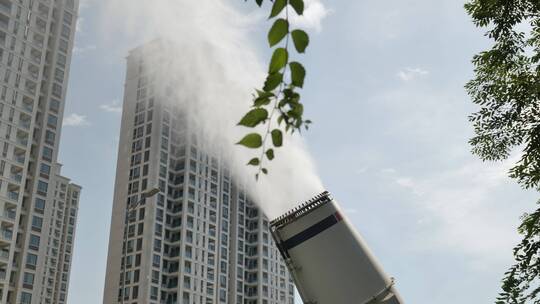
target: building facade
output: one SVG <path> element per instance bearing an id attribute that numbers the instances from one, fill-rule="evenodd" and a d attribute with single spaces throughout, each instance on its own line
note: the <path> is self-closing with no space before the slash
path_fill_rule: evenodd
<path id="1" fill-rule="evenodd" d="M 80 187 L 72 184 L 60 174 L 57 159 L 67 84 L 77 18 L 78 0 L 0 0 L 0 148 L 3 152 L 0 156 L 0 303 L 19 304 L 65 303 L 67 292 Z"/>
<path id="2" fill-rule="evenodd" d="M 269 223 L 245 194 L 242 187 L 233 180 L 223 161 L 223 155 L 209 153 L 201 143 L 201 134 L 196 129 L 196 122 L 191 121 L 186 109 L 181 107 L 171 92 L 179 89 L 160 80 L 160 74 L 165 63 L 162 50 L 170 45 L 158 40 L 132 51 L 127 58 L 127 70 L 115 188 L 104 299 L 104 304 L 123 303 L 163 303 L 172 304 L 183 303 L 293 304 L 294 300 L 294 287 L 268 229 Z M 141 201 L 141 194 L 156 185 L 161 191 L 155 196 Z M 125 214 L 127 206 L 132 210 L 127 218 Z"/>

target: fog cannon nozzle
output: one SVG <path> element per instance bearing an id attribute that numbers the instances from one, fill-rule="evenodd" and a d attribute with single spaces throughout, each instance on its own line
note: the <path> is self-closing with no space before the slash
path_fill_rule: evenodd
<path id="1" fill-rule="evenodd" d="M 302 204 L 271 222 L 270 227 L 272 235 L 280 252 L 284 259 L 300 294 L 305 304 L 400 304 L 404 303 L 395 288 L 393 279 L 386 275 L 363 239 L 347 219 L 337 203 L 332 197 L 329 192 L 325 191 Z"/>

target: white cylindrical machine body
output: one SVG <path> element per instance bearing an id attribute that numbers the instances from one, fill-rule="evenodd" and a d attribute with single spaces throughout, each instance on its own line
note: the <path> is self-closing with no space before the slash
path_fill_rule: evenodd
<path id="1" fill-rule="evenodd" d="M 278 247 L 285 260 L 301 296 L 305 304 L 400 304 L 404 303 L 394 287 L 394 281 L 386 275 L 360 235 L 343 215 L 337 204 L 330 196 L 328 192 L 324 192 L 296 209 L 271 222 L 272 233 Z"/>

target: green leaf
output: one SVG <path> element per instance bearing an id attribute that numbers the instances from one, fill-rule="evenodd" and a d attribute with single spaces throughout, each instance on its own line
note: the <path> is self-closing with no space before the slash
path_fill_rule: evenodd
<path id="1" fill-rule="evenodd" d="M 268 92 L 257 90 L 257 97 L 254 97 L 254 101 L 253 106 L 255 107 L 259 107 L 267 105 L 271 102 L 270 98 L 275 96 L 272 92 Z"/>
<path id="2" fill-rule="evenodd" d="M 269 68 L 269 72 L 270 74 L 278 72 L 283 68 L 286 66 L 288 59 L 288 53 L 286 49 L 284 48 L 277 48 L 274 52 L 272 56 Z"/>
<path id="3" fill-rule="evenodd" d="M 299 119 L 303 114 L 304 108 L 303 110 L 303 105 L 300 103 L 296 103 L 291 105 L 292 109 L 289 113 L 289 115 Z"/>
<path id="4" fill-rule="evenodd" d="M 275 155 L 274 154 L 274 150 L 272 149 L 268 149 L 270 150 L 267 150 L 265 154 L 266 154 L 267 157 L 270 161 L 274 159 Z"/>
<path id="5" fill-rule="evenodd" d="M 291 5 L 298 15 L 303 15 L 304 9 L 304 1 L 302 0 L 289 0 L 289 4 Z"/>
<path id="6" fill-rule="evenodd" d="M 282 18 L 280 18 L 275 21 L 270 30 L 268 33 L 268 40 L 270 47 L 272 47 L 278 43 L 283 40 L 284 37 L 288 34 L 289 30 L 289 25 L 288 21 Z"/>
<path id="7" fill-rule="evenodd" d="M 272 18 L 276 16 L 281 13 L 281 11 L 285 8 L 287 4 L 287 0 L 275 0 L 269 18 Z"/>
<path id="8" fill-rule="evenodd" d="M 277 88 L 281 83 L 283 80 L 283 74 L 279 73 L 274 73 L 269 75 L 268 76 L 264 85 L 263 90 L 267 92 L 270 92 Z"/>
<path id="9" fill-rule="evenodd" d="M 283 143 L 283 136 L 282 131 L 278 129 L 274 129 L 271 133 L 272 139 L 272 141 L 275 147 L 281 147 Z"/>
<path id="10" fill-rule="evenodd" d="M 291 32 L 292 37 L 296 50 L 300 53 L 304 53 L 306 49 L 309 44 L 309 37 L 307 33 L 305 31 L 301 30 L 295 30 Z"/>
<path id="11" fill-rule="evenodd" d="M 248 112 L 241 120 L 238 124 L 243 126 L 250 127 L 252 128 L 256 126 L 260 123 L 264 121 L 268 118 L 268 111 L 265 109 L 260 108 L 256 108 Z"/>
<path id="12" fill-rule="evenodd" d="M 256 166 L 257 166 L 261 163 L 260 162 L 259 158 L 254 158 L 250 160 L 247 165 Z"/>
<path id="13" fill-rule="evenodd" d="M 296 62 L 290 62 L 289 65 L 291 72 L 291 81 L 294 86 L 302 88 L 303 86 L 306 73 L 305 68 L 300 63 Z"/>
<path id="14" fill-rule="evenodd" d="M 262 6 L 263 0 L 255 0 L 257 4 L 259 7 Z"/>
<path id="15" fill-rule="evenodd" d="M 270 98 L 262 98 L 260 97 L 256 99 L 255 98 L 253 106 L 255 107 L 259 107 L 267 105 L 271 102 Z"/>
<path id="16" fill-rule="evenodd" d="M 266 176 L 268 174 L 268 170 L 266 168 L 262 168 L 261 170 Z"/>
<path id="17" fill-rule="evenodd" d="M 257 97 L 260 98 L 266 98 L 273 97 L 274 95 L 273 93 L 269 92 L 262 91 L 260 90 L 256 90 L 257 92 Z"/>
<path id="18" fill-rule="evenodd" d="M 256 149 L 262 146 L 262 136 L 256 133 L 250 133 L 237 143 L 238 145 L 242 145 L 248 148 Z"/>

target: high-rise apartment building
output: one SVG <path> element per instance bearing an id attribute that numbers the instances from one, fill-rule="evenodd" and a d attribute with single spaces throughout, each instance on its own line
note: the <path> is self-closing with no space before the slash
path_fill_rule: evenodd
<path id="1" fill-rule="evenodd" d="M 0 303 L 13 304 L 24 304 L 65 303 L 66 299 L 80 187 L 70 183 L 68 178 L 60 176 L 60 167 L 57 163 L 57 158 L 67 84 L 77 18 L 78 0 L 0 0 L 0 222 Z"/>
<path id="2" fill-rule="evenodd" d="M 269 223 L 230 174 L 221 155 L 209 152 L 202 143 L 202 134 L 195 128 L 196 122 L 190 119 L 189 112 L 175 101 L 179 88 L 164 83 L 162 69 L 171 58 L 165 58 L 164 48 L 173 47 L 161 39 L 131 51 L 127 59 L 127 70 L 109 249 L 104 299 L 104 304 L 123 303 L 212 304 L 216 303 L 241 304 L 294 304 L 294 286 L 269 232 Z M 141 200 L 141 195 L 156 185 L 161 191 L 155 196 Z M 126 219 L 126 207 L 131 210 Z"/>

